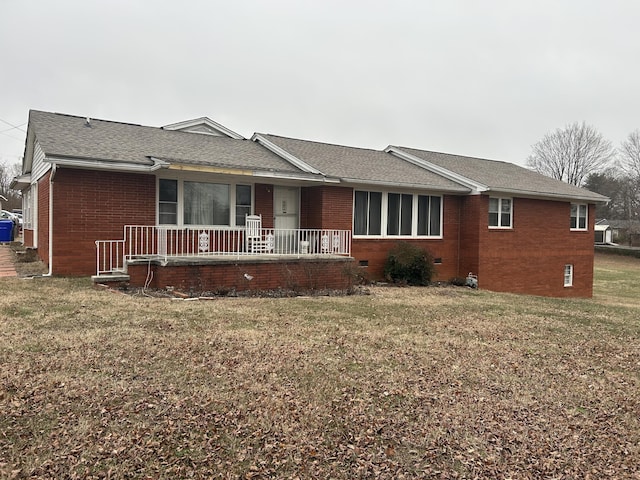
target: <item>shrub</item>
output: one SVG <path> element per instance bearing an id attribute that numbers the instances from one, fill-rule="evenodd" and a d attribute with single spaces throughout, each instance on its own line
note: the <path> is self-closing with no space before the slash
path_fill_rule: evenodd
<path id="1" fill-rule="evenodd" d="M 406 242 L 398 242 L 389 252 L 385 263 L 384 272 L 385 278 L 389 281 L 397 283 L 405 283 L 411 285 L 428 285 L 430 282 L 435 272 L 435 268 L 432 255 L 426 250 Z"/>
<path id="2" fill-rule="evenodd" d="M 462 277 L 453 277 L 453 278 L 449 280 L 449 282 L 451 285 L 458 286 L 466 286 L 466 278 Z"/>

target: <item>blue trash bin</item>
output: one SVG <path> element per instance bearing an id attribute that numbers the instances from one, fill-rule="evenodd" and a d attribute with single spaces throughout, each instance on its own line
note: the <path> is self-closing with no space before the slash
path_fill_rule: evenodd
<path id="1" fill-rule="evenodd" d="M 0 242 L 11 242 L 13 239 L 13 232 L 14 224 L 12 220 L 0 220 Z"/>

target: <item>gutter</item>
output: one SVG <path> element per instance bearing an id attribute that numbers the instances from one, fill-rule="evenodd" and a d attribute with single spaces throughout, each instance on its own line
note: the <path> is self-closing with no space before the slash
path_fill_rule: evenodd
<path id="1" fill-rule="evenodd" d="M 321 183 L 340 183 L 340 179 L 332 178 L 321 175 L 298 173 L 274 172 L 253 171 L 253 176 L 255 177 L 279 179 L 288 180 L 307 181 Z"/>
<path id="2" fill-rule="evenodd" d="M 587 203 L 602 204 L 607 204 L 611 199 L 602 195 L 600 199 L 587 196 L 583 196 L 579 195 L 544 192 L 533 192 L 525 190 L 513 189 L 490 189 L 489 191 L 493 194 L 500 195 L 502 194 L 522 198 L 528 198 L 540 200 L 563 201 L 579 201 Z"/>
<path id="3" fill-rule="evenodd" d="M 83 168 L 104 170 L 147 173 L 154 172 L 160 169 L 169 167 L 169 163 L 154 157 L 149 157 L 153 163 L 150 165 L 131 163 L 119 162 L 101 159 L 92 159 L 65 157 L 56 157 L 52 159 L 48 156 L 44 161 L 55 165 L 67 167 Z"/>
<path id="4" fill-rule="evenodd" d="M 350 178 L 342 178 L 342 182 L 346 184 L 361 185 L 371 185 L 396 189 L 401 188 L 410 189 L 412 190 L 417 189 L 429 192 L 435 192 L 456 195 L 466 195 L 471 193 L 471 189 L 465 186 L 462 186 L 458 189 L 430 185 L 417 183 L 395 183 L 387 181 L 366 180 Z"/>

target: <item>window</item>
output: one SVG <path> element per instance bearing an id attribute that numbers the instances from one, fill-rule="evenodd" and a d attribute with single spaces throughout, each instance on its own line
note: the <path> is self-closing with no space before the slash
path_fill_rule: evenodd
<path id="1" fill-rule="evenodd" d="M 197 182 L 188 182 L 184 181 L 184 224 L 195 225 L 229 225 L 230 221 L 229 214 L 230 210 L 229 199 L 229 185 Z"/>
<path id="2" fill-rule="evenodd" d="M 428 196 L 418 195 L 418 215 L 417 236 L 441 236 L 441 197 L 437 196 Z"/>
<path id="3" fill-rule="evenodd" d="M 252 207 L 252 186 L 176 180 L 177 179 L 158 179 L 158 218 L 159 224 L 170 225 L 177 225 L 244 226 L 246 215 L 251 213 Z"/>
<path id="4" fill-rule="evenodd" d="M 23 203 L 23 227 L 26 229 L 33 229 L 33 200 L 36 196 L 32 194 L 35 188 L 35 185 L 32 185 L 29 189 L 24 192 Z"/>
<path id="5" fill-rule="evenodd" d="M 571 204 L 571 215 L 570 228 L 573 230 L 587 230 L 587 221 L 588 209 L 586 204 Z"/>
<path id="6" fill-rule="evenodd" d="M 177 180 L 159 179 L 159 224 L 177 224 Z"/>
<path id="7" fill-rule="evenodd" d="M 375 192 L 355 191 L 354 228 L 354 235 L 381 235 L 382 192 Z"/>
<path id="8" fill-rule="evenodd" d="M 371 236 L 411 236 L 440 237 L 442 233 L 442 197 L 438 196 L 419 195 L 388 192 L 377 192 L 355 191 L 354 200 L 354 235 Z M 382 229 L 382 225 L 386 225 L 385 230 Z"/>
<path id="9" fill-rule="evenodd" d="M 566 264 L 564 268 L 564 287 L 571 287 L 573 284 L 573 265 L 571 264 Z"/>
<path id="10" fill-rule="evenodd" d="M 489 216 L 488 223 L 489 227 L 498 228 L 512 228 L 512 199 L 506 198 L 493 198 L 489 198 Z"/>
<path id="11" fill-rule="evenodd" d="M 388 193 L 387 235 L 411 235 L 412 231 L 412 217 L 413 195 L 404 194 Z"/>
<path id="12" fill-rule="evenodd" d="M 244 226 L 245 224 L 246 215 L 251 214 L 251 185 L 237 185 L 236 188 L 236 207 L 235 205 L 236 226 Z"/>

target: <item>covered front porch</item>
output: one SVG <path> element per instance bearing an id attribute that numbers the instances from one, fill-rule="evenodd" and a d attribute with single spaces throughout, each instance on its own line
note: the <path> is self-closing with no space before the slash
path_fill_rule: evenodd
<path id="1" fill-rule="evenodd" d="M 123 239 L 96 241 L 96 275 L 91 278 L 97 283 L 125 283 L 131 286 L 155 288 L 172 287 L 189 291 L 255 290 L 290 289 L 294 290 L 325 289 L 347 289 L 350 285 L 346 267 L 352 264 L 351 251 L 351 232 L 347 230 L 323 229 L 289 229 L 259 228 L 248 221 L 246 226 L 234 228 L 216 227 L 190 227 L 127 225 L 124 229 Z"/>

